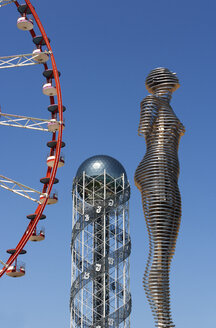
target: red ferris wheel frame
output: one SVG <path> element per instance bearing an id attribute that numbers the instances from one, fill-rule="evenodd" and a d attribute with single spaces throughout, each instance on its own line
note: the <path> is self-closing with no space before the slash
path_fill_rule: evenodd
<path id="1" fill-rule="evenodd" d="M 35 211 L 35 219 L 31 220 L 28 226 L 16 247 L 14 254 L 11 255 L 5 264 L 6 264 L 0 272 L 0 276 L 1 278 L 9 266 L 15 261 L 22 250 L 31 236 L 38 223 L 43 212 L 45 208 L 52 189 L 54 183 L 59 161 L 62 144 L 63 117 L 63 111 L 61 90 L 59 78 L 59 74 L 57 68 L 55 60 L 50 43 L 45 31 L 39 18 L 34 8 L 29 0 L 25 0 L 26 4 L 30 10 L 41 33 L 43 39 L 50 54 L 50 56 L 57 94 L 57 99 L 59 119 L 60 122 L 56 147 L 55 154 L 55 160 L 52 168 L 48 167 L 46 175 L 46 178 L 50 178 L 48 184 L 45 184 L 43 188 L 43 193 L 46 193 L 46 198 L 43 203 L 38 205 Z M 54 96 L 50 96 L 50 104 L 52 105 L 55 103 Z M 33 39 L 36 35 L 33 29 L 29 31 Z M 56 132 L 54 132 L 52 139 L 54 142 L 56 139 Z M 14 1 L 17 9 L 20 5 L 18 1 Z M 47 63 L 43 63 L 45 70 L 49 69 L 48 68 Z M 52 119 L 54 114 L 52 112 Z"/>

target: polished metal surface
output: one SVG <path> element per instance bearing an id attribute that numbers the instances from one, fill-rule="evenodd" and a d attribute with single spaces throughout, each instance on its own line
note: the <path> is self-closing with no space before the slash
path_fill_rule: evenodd
<path id="1" fill-rule="evenodd" d="M 71 328 L 130 328 L 131 297 L 129 279 L 129 258 L 131 251 L 131 242 L 129 232 L 129 214 L 128 203 L 130 196 L 130 186 L 124 168 L 118 161 L 111 157 L 103 155 L 99 155 L 90 158 L 81 164 L 77 172 L 73 185 L 73 224 L 71 244 L 72 262 L 72 278 L 70 298 L 71 324 Z"/>
<path id="2" fill-rule="evenodd" d="M 136 170 L 135 175 L 135 184 L 141 193 L 143 209 L 149 236 L 149 255 L 143 281 L 145 291 L 155 319 L 156 328 L 165 328 L 174 327 L 171 316 L 170 303 L 170 297 L 169 274 L 171 261 L 175 251 L 176 241 L 179 229 L 181 217 L 181 199 L 178 184 L 179 168 L 178 153 L 178 147 L 180 139 L 185 131 L 184 127 L 175 114 L 170 105 L 171 94 L 179 87 L 179 82 L 176 74 L 165 68 L 156 68 L 150 72 L 146 80 L 146 88 L 153 95 L 148 95 L 141 103 L 140 123 L 138 131 L 139 135 L 145 137 L 146 145 L 146 153 Z"/>
<path id="3" fill-rule="evenodd" d="M 125 181 L 127 181 L 127 175 L 125 170 L 121 163 L 114 158 L 110 156 L 106 155 L 95 155 L 85 160 L 80 166 L 77 171 L 76 176 L 77 177 L 78 177 L 83 174 L 84 170 L 86 175 L 93 177 L 98 176 L 101 174 L 103 175 L 105 169 L 108 174 L 114 178 L 119 178 L 123 173 L 125 177 Z"/>

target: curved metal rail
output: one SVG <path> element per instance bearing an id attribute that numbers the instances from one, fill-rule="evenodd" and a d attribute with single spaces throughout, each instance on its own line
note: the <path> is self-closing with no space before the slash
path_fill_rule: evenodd
<path id="1" fill-rule="evenodd" d="M 10 256 L 6 263 L 6 264 L 0 272 L 0 278 L 6 271 L 8 266 L 9 266 L 15 261 L 22 250 L 31 236 L 37 225 L 43 212 L 46 205 L 52 189 L 54 183 L 59 161 L 62 144 L 62 136 L 63 124 L 60 124 L 58 132 L 58 136 L 57 140 L 56 139 L 56 131 L 53 135 L 52 139 L 53 141 L 57 141 L 55 150 L 55 159 L 54 163 L 53 168 L 48 167 L 46 177 L 49 177 L 49 182 L 44 185 L 42 193 L 46 194 L 46 198 L 43 204 L 38 205 L 35 211 L 36 216 L 29 224 L 27 228 L 16 247 L 15 253 Z M 49 52 L 52 65 L 53 74 L 55 82 L 57 93 L 57 99 L 59 119 L 60 122 L 63 122 L 63 111 L 61 90 L 59 78 L 59 74 L 57 68 L 55 60 L 50 43 L 45 31 L 39 18 L 34 8 L 29 0 L 25 0 L 25 2 L 31 12 L 40 31 L 43 39 L 47 48 Z M 34 29 L 29 31 L 33 39 L 36 35 Z M 50 95 L 50 105 L 54 104 L 54 97 Z M 13 1 L 18 9 L 20 5 L 18 1 Z M 43 63 L 45 70 L 49 69 L 48 68 L 47 63 Z M 52 149 L 49 153 L 52 154 Z M 54 117 L 54 114 L 51 115 Z"/>
<path id="2" fill-rule="evenodd" d="M 155 319 L 156 327 L 162 328 L 174 327 L 171 316 L 170 303 L 170 298 L 169 275 L 171 260 L 174 254 L 181 217 L 181 199 L 178 185 L 179 165 L 177 152 L 180 138 L 184 133 L 184 128 L 182 124 L 176 116 L 170 105 L 171 94 L 179 87 L 179 81 L 175 74 L 164 68 L 159 68 L 150 72 L 146 80 L 146 86 L 148 90 L 153 95 L 148 95 L 141 103 L 140 123 L 138 131 L 140 136 L 144 136 L 147 148 L 145 156 L 139 165 L 135 173 L 135 183 L 142 195 L 142 201 L 149 237 L 149 255 L 143 281 L 145 291 Z"/>

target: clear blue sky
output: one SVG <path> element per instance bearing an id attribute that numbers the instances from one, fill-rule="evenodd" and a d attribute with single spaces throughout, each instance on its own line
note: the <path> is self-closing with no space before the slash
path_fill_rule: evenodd
<path id="1" fill-rule="evenodd" d="M 124 165 L 131 183 L 130 215 L 132 244 L 131 267 L 131 287 L 133 302 L 131 328 L 155 327 L 142 285 L 142 278 L 148 253 L 148 241 L 139 192 L 134 186 L 133 179 L 134 172 L 145 151 L 145 140 L 137 135 L 139 116 L 139 103 L 147 94 L 144 81 L 150 70 L 162 65 L 176 72 L 182 86 L 173 94 L 172 107 L 187 129 L 181 140 L 179 154 L 181 171 L 179 181 L 182 197 L 183 211 L 182 222 L 171 272 L 171 293 L 173 317 L 176 327 L 192 328 L 215 327 L 216 288 L 215 279 L 216 268 L 215 253 L 216 246 L 215 183 L 215 164 L 216 160 L 215 139 L 216 104 L 215 100 L 216 80 L 216 25 L 215 21 L 216 1 L 171 1 L 117 0 L 69 1 L 61 3 L 55 0 L 33 1 L 52 44 L 58 67 L 62 74 L 61 79 L 63 102 L 67 109 L 65 113 L 66 127 L 64 133 L 66 164 L 58 173 L 59 183 L 56 188 L 59 193 L 59 203 L 46 208 L 46 241 L 39 243 L 27 243 L 28 254 L 22 258 L 26 263 L 26 276 L 16 280 L 5 276 L 0 280 L 1 299 L 0 304 L 0 326 L 10 328 L 69 327 L 70 257 L 71 217 L 72 210 L 71 191 L 72 179 L 82 161 L 95 154 L 107 154 L 116 158 Z M 1 139 L 1 173 L 36 188 L 41 188 L 39 179 L 45 175 L 48 135 L 20 129 L 2 127 L 0 131 Z M 0 71 L 1 98 L 0 103 L 4 112 L 48 118 L 48 98 L 42 94 L 41 87 L 44 80 L 41 66 Z M 5 250 L 15 247 L 27 224 L 25 216 L 35 211 L 35 205 L 29 201 L 0 189 L 1 202 L 0 259 L 6 259 Z M 16 28 L 17 11 L 14 5 L 0 8 L 1 20 L 1 56 L 32 51 L 33 45 L 29 35 Z"/>

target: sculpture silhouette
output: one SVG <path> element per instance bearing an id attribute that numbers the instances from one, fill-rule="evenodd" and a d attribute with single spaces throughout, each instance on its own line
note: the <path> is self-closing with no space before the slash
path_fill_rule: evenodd
<path id="1" fill-rule="evenodd" d="M 146 145 L 146 153 L 143 159 L 137 168 L 135 174 L 135 183 L 142 195 L 142 201 L 149 237 L 149 255 L 143 281 L 145 291 L 155 319 L 156 327 L 161 328 L 175 327 L 172 321 L 170 307 L 170 298 L 169 275 L 171 260 L 174 254 L 181 217 L 181 198 L 178 186 L 179 167 L 178 156 L 178 148 L 180 137 L 184 134 L 185 130 L 183 125 L 176 116 L 170 105 L 171 94 L 179 87 L 179 81 L 176 74 L 165 68 L 156 68 L 150 72 L 146 80 L 146 88 L 153 95 L 148 95 L 141 103 L 141 110 L 138 134 L 145 137 Z"/>

